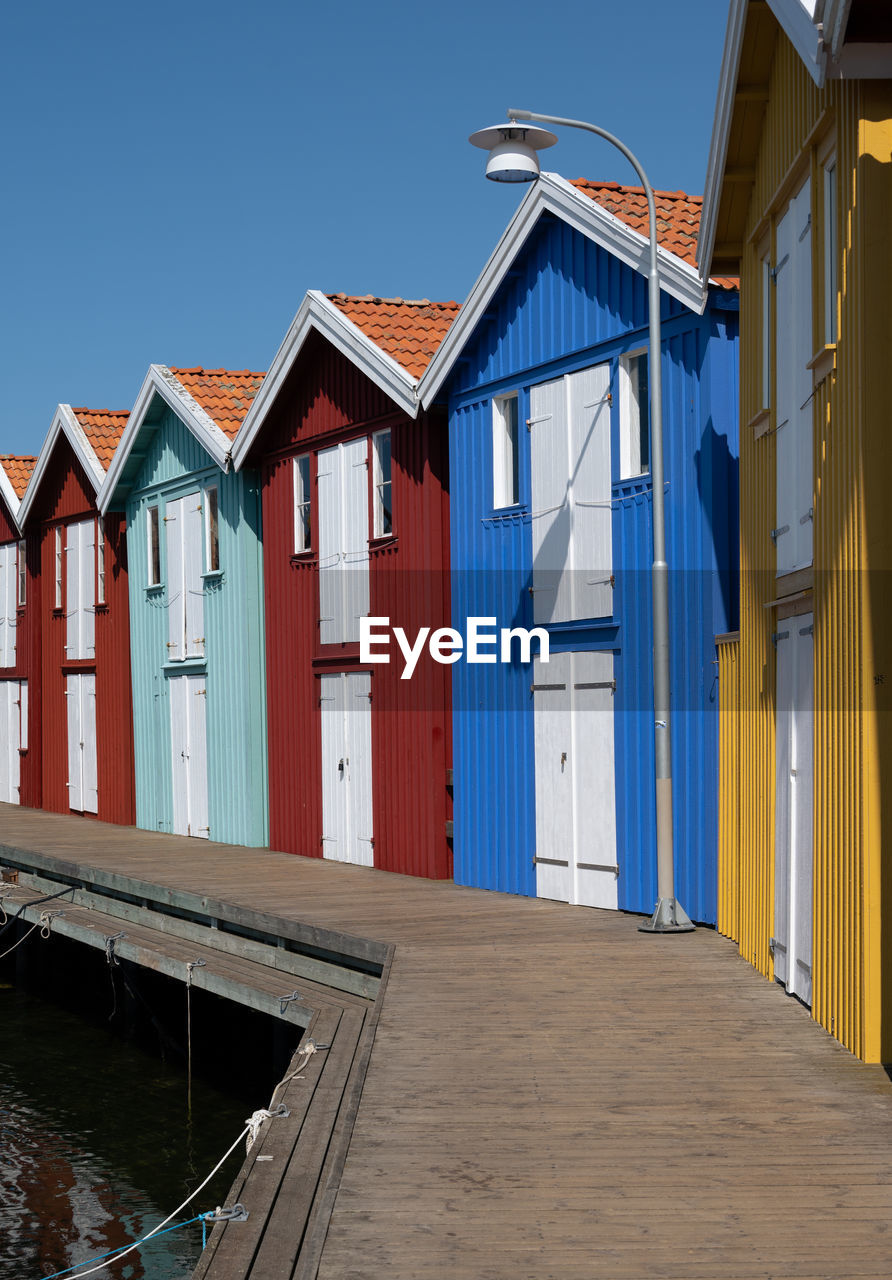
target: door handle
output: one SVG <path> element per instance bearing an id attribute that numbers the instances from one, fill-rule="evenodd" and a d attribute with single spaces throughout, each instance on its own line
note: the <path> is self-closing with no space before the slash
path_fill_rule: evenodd
<path id="1" fill-rule="evenodd" d="M 563 771 L 565 765 L 567 761 L 567 752 L 563 751 L 561 754 L 561 761 L 560 759 L 561 770 Z"/>
<path id="2" fill-rule="evenodd" d="M 338 771 L 343 775 L 345 767 L 345 762 L 344 758 L 341 758 L 338 763 Z"/>

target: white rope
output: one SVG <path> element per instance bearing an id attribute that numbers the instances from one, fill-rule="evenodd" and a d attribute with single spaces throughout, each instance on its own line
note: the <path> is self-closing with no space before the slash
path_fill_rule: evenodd
<path id="1" fill-rule="evenodd" d="M 247 1127 L 246 1153 L 250 1152 L 258 1136 L 264 1120 L 285 1116 L 289 1114 L 288 1110 L 282 1103 L 275 1110 L 263 1109 L 255 1110 L 245 1123 Z"/>
<path id="2" fill-rule="evenodd" d="M 98 1266 L 71 1276 L 71 1280 L 78 1280 L 102 1270 L 113 1262 L 116 1262 L 140 1246 L 155 1235 L 185 1208 L 212 1179 L 249 1131 L 247 1126 L 239 1135 L 212 1171 L 205 1179 L 187 1198 L 183 1203 L 149 1233 L 111 1258 L 107 1259 Z"/>
<path id="3" fill-rule="evenodd" d="M 0 955 L 0 960 L 1 960 L 13 952 L 19 946 L 30 937 L 33 932 L 40 927 L 40 921 L 39 921 L 33 925 L 15 944 Z"/>

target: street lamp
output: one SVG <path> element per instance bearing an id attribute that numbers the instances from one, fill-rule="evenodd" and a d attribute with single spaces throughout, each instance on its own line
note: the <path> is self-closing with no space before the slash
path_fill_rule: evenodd
<path id="1" fill-rule="evenodd" d="M 614 144 L 632 164 L 645 190 L 649 214 L 649 380 L 652 433 L 651 458 L 653 514 L 653 564 L 652 569 L 655 772 L 657 835 L 658 901 L 650 921 L 640 927 L 642 931 L 656 933 L 690 932 L 695 927 L 675 897 L 673 840 L 668 603 L 668 568 L 666 560 L 663 467 L 660 297 L 654 192 L 638 159 L 620 140 L 604 129 L 583 121 L 530 113 L 526 110 L 508 109 L 509 122 L 473 133 L 468 141 L 490 153 L 486 174 L 491 180 L 510 182 L 533 181 L 540 175 L 537 151 L 553 145 L 558 139 L 552 132 L 525 123 L 531 121 L 577 128 L 593 133 Z"/>

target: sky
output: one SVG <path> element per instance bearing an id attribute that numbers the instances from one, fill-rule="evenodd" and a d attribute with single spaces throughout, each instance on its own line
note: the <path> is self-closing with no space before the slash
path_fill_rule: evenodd
<path id="1" fill-rule="evenodd" d="M 595 122 L 619 136 L 637 154 L 655 188 L 703 193 L 728 0 L 516 0 L 511 4 L 452 0 L 452 4 L 285 0 L 157 0 L 151 5 L 89 0 L 34 0 L 4 6 L 0 24 L 0 121 L 4 194 L 0 205 L 2 406 L 0 410 L 0 453 L 38 453 L 58 402 L 93 408 L 130 409 L 150 363 L 266 370 L 306 290 L 463 301 L 526 190 L 484 181 L 485 154 L 466 143 L 473 130 L 504 120 L 508 106 Z M 542 165 L 565 176 L 635 182 L 633 171 L 617 150 L 590 135 L 565 128 Z"/>

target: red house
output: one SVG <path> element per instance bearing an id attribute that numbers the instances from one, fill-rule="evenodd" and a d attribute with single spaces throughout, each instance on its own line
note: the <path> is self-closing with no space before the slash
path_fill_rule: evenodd
<path id="1" fill-rule="evenodd" d="M 30 649 L 33 664 L 28 674 L 33 707 L 39 697 L 39 714 L 30 717 L 35 733 L 40 725 L 40 762 L 30 764 L 40 772 L 40 792 L 23 793 L 23 801 L 52 811 L 90 814 L 111 822 L 129 824 L 134 821 L 133 750 L 125 517 L 114 513 L 100 518 L 95 499 L 129 415 L 125 412 L 96 411 L 59 405 L 18 512 L 27 545 L 26 617 L 40 639 Z M 38 746 L 31 738 L 29 754 Z"/>
<path id="2" fill-rule="evenodd" d="M 39 751 L 30 753 L 29 742 L 33 736 L 32 723 L 39 726 L 39 712 L 29 694 L 32 684 L 31 675 L 39 658 L 39 632 L 33 624 L 40 616 L 36 606 L 29 609 L 27 548 L 19 523 L 20 504 L 36 462 L 32 456 L 0 455 L 0 801 L 10 803 L 39 804 Z M 35 754 L 38 762 L 37 771 L 32 767 Z"/>
<path id="3" fill-rule="evenodd" d="M 457 304 L 311 293 L 306 296 L 232 447 L 234 465 L 260 466 L 262 480 L 271 847 L 432 878 L 451 876 L 451 672 L 425 654 L 410 680 L 400 680 L 403 662 L 398 651 L 390 663 L 362 661 L 359 641 L 362 616 L 385 617 L 413 638 L 420 627 L 448 626 L 450 620 L 447 428 L 439 407 L 421 413 L 414 389 L 457 312 Z"/>

